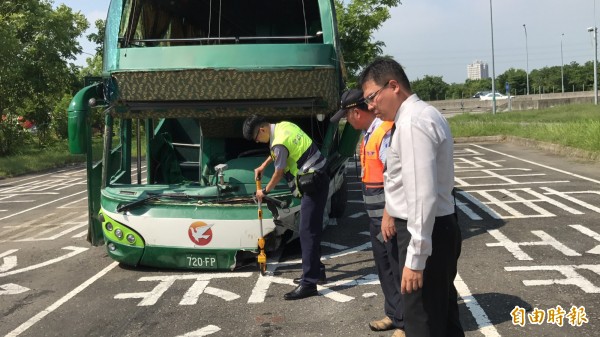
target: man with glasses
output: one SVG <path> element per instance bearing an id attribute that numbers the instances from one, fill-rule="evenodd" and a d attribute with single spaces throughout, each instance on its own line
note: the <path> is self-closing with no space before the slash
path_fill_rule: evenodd
<path id="1" fill-rule="evenodd" d="M 400 273 L 399 269 L 397 241 L 395 235 L 384 241 L 382 234 L 382 218 L 385 206 L 385 200 L 383 180 L 383 172 L 386 159 L 386 152 L 389 145 L 391 129 L 393 125 L 392 121 L 385 122 L 375 116 L 368 108 L 364 101 L 362 90 L 352 89 L 342 93 L 341 108 L 329 121 L 336 123 L 344 116 L 354 129 L 363 131 L 363 140 L 360 147 L 360 154 L 362 189 L 365 208 L 370 219 L 370 235 L 374 260 L 384 297 L 384 310 L 386 315 L 383 319 L 370 322 L 369 327 L 374 331 L 382 331 L 396 329 L 392 337 L 405 337 L 401 298 L 399 286 Z M 392 228 L 388 231 L 395 232 L 393 221 L 386 224 Z"/>
<path id="2" fill-rule="evenodd" d="M 389 238 L 389 233 L 384 230 L 388 222 L 393 220 L 395 225 L 401 268 L 400 288 L 404 304 L 404 315 L 405 331 L 408 336 L 463 337 L 464 333 L 459 318 L 456 289 L 453 282 L 457 272 L 457 262 L 460 254 L 462 237 L 458 224 L 452 192 L 454 181 L 453 152 L 453 139 L 448 123 L 439 111 L 432 106 L 420 100 L 411 90 L 410 84 L 402 67 L 391 58 L 379 58 L 366 67 L 361 74 L 360 81 L 369 109 L 384 121 L 394 121 L 391 143 L 387 153 L 386 170 L 384 174 L 385 200 L 385 210 L 382 222 L 382 234 L 385 239 Z"/>
<path id="3" fill-rule="evenodd" d="M 274 163 L 274 173 L 267 185 L 260 191 L 256 191 L 256 198 L 261 201 L 264 196 L 274 189 L 281 179 L 285 177 L 294 196 L 301 198 L 301 202 L 299 232 L 302 255 L 302 263 L 303 275 L 298 280 L 299 285 L 292 291 L 284 295 L 284 300 L 295 300 L 318 295 L 316 284 L 325 282 L 325 266 L 320 262 L 321 254 L 320 250 L 324 212 L 328 196 L 329 186 L 329 175 L 325 172 L 326 166 L 326 160 L 310 137 L 296 125 L 290 122 L 268 123 L 263 116 L 253 115 L 245 120 L 243 126 L 243 135 L 247 140 L 269 144 L 270 150 L 270 156 L 255 171 L 255 179 L 261 179 L 263 171 L 270 163 Z M 299 185 L 299 178 L 302 174 L 310 178 L 310 184 Z"/>

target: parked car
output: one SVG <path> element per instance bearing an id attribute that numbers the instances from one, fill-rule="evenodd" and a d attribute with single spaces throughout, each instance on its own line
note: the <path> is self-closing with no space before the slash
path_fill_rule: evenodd
<path id="1" fill-rule="evenodd" d="M 490 91 L 481 91 L 476 93 L 471 97 L 474 98 L 479 98 L 484 95 L 490 93 Z"/>
<path id="2" fill-rule="evenodd" d="M 482 100 L 492 100 L 495 94 L 495 96 L 496 100 L 504 99 L 508 99 L 509 97 L 500 93 L 494 93 L 496 94 L 489 92 L 491 93 L 488 93 L 479 97 L 481 101 Z M 514 96 L 509 96 L 511 97 L 509 98 L 514 98 Z"/>

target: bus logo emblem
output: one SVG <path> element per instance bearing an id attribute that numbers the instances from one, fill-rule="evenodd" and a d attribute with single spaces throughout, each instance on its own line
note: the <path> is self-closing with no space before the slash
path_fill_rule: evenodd
<path id="1" fill-rule="evenodd" d="M 208 244 L 212 240 L 213 234 L 211 228 L 214 225 L 210 224 L 210 225 L 200 221 L 198 221 L 191 224 L 188 230 L 188 235 L 192 242 L 193 242 L 197 245 L 203 246 Z"/>

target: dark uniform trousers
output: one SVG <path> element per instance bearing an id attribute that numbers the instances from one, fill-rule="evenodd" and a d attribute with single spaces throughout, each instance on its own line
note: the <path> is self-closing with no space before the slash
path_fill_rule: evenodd
<path id="1" fill-rule="evenodd" d="M 404 329 L 403 307 L 399 281 L 401 278 L 398 259 L 398 248 L 396 236 L 393 237 L 386 242 L 382 242 L 377 237 L 381 232 L 381 218 L 370 218 L 370 235 L 374 260 L 385 301 L 384 307 L 385 313 L 392 321 L 395 327 Z"/>
<path id="2" fill-rule="evenodd" d="M 321 242 L 323 226 L 324 212 L 328 197 L 330 179 L 327 174 L 320 174 L 319 186 L 314 194 L 303 194 L 301 201 L 300 219 L 299 232 L 302 256 L 302 261 L 303 275 L 301 283 L 304 285 L 315 285 L 320 277 L 325 275 L 324 265 L 320 262 L 321 254 Z"/>
<path id="3" fill-rule="evenodd" d="M 432 255 L 428 257 L 423 275 L 423 287 L 417 291 L 402 295 L 404 303 L 405 332 L 407 337 L 465 337 L 459 318 L 457 298 L 457 293 L 454 282 L 457 272 L 457 261 L 461 251 L 462 238 L 455 214 L 445 216 L 436 217 L 432 234 Z M 411 236 L 407 229 L 407 221 L 395 218 L 395 222 L 397 233 L 400 267 L 403 268 L 407 253 L 407 249 Z"/>

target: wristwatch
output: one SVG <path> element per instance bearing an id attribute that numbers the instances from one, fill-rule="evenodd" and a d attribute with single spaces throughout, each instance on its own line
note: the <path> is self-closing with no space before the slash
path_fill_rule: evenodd
<path id="1" fill-rule="evenodd" d="M 268 193 L 266 189 L 266 187 L 262 189 L 262 193 L 265 195 L 269 194 Z"/>

